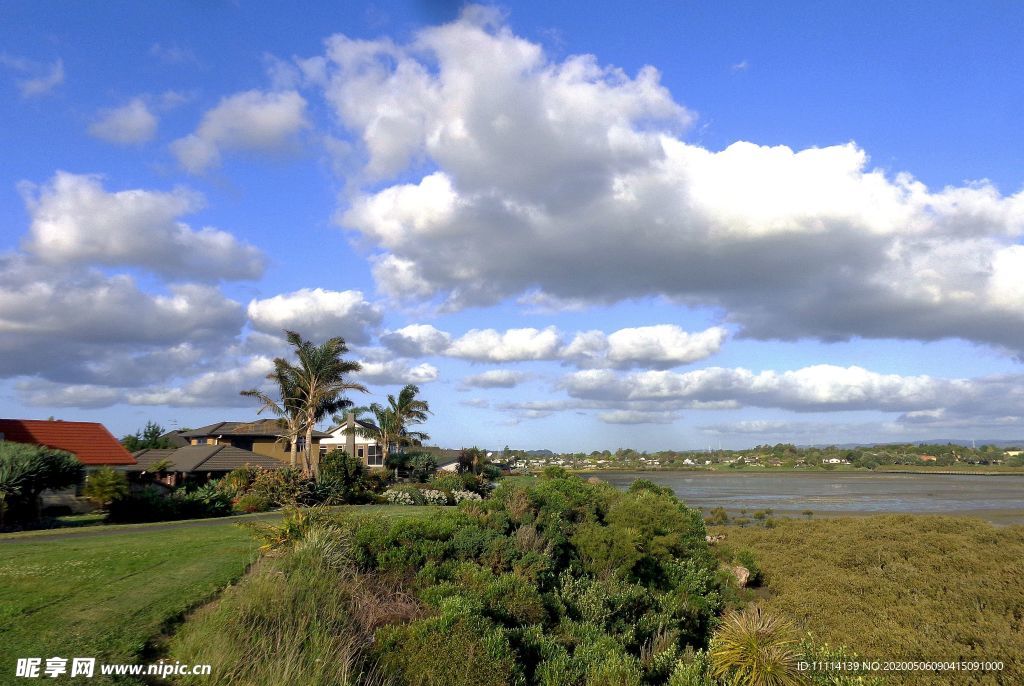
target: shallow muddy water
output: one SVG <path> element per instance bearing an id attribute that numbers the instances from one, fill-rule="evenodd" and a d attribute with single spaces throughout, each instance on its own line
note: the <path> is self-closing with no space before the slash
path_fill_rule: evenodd
<path id="1" fill-rule="evenodd" d="M 1024 476 L 998 476 L 850 473 L 778 474 L 675 472 L 602 472 L 592 474 L 623 489 L 636 479 L 644 478 L 669 487 L 688 505 L 708 509 L 721 506 L 732 512 L 770 509 L 779 514 L 798 514 L 807 509 L 818 515 L 844 515 L 894 513 L 919 513 L 979 516 L 1001 524 L 1024 523 Z"/>

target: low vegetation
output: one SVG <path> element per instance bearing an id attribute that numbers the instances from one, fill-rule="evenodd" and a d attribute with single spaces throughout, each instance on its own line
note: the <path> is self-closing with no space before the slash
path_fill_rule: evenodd
<path id="1" fill-rule="evenodd" d="M 782 520 L 774 528 L 725 526 L 713 530 L 726 535 L 723 545 L 753 549 L 763 573 L 768 592 L 766 608 L 791 619 L 821 642 L 846 645 L 871 659 L 922 660 L 1004 660 L 1006 667 L 1002 673 L 961 673 L 944 683 L 1010 684 L 1024 682 L 1024 630 L 1024 587 L 1020 582 L 1020 564 L 1024 557 L 1024 526 L 998 528 L 979 520 L 934 516 L 887 515 L 883 516 L 806 521 Z M 933 677 L 910 673 L 891 677 L 891 683 L 938 683 Z"/>
<path id="2" fill-rule="evenodd" d="M 292 511 L 280 525 L 256 527 L 267 554 L 255 573 L 187 623 L 171 644 L 172 659 L 221 665 L 201 683 L 221 686 L 265 683 L 454 685 L 642 686 L 648 684 L 707 686 L 743 673 L 747 658 L 723 662 L 707 651 L 720 617 L 737 595 L 734 578 L 711 553 L 700 512 L 684 507 L 668 490 L 640 480 L 625 494 L 603 483 L 588 483 L 553 468 L 542 479 L 502 483 L 488 499 L 461 502 L 458 508 L 396 508 L 386 511 L 406 516 L 371 516 L 358 507 L 339 514 L 317 508 Z M 803 643 L 787 647 L 797 657 L 820 653 Z M 788 658 L 781 665 L 792 679 L 799 681 Z"/>
<path id="3" fill-rule="evenodd" d="M 39 495 L 49 489 L 62 489 L 76 484 L 82 479 L 83 467 L 74 456 L 67 452 L 46 447 L 0 440 L 0 530 L 7 526 L 21 526 L 38 523 L 40 516 Z"/>
<path id="4" fill-rule="evenodd" d="M 55 536 L 48 533 L 14 535 L 0 546 L 0 682 L 12 678 L 17 657 L 95 657 L 101 662 L 139 662 L 154 640 L 191 609 L 213 597 L 223 588 L 241 577 L 257 549 L 249 533 L 231 522 L 209 526 L 162 529 L 139 527 L 124 533 L 79 533 Z M 98 675 L 88 683 L 109 683 Z"/>

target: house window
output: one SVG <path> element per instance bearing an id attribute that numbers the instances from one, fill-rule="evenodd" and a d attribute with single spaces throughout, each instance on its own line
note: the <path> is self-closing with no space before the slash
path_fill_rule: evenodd
<path id="1" fill-rule="evenodd" d="M 295 442 L 295 451 L 301 453 L 305 451 L 305 437 L 299 437 Z"/>
<path id="2" fill-rule="evenodd" d="M 328 446 L 324 445 L 319 446 L 319 454 L 321 458 L 325 457 L 328 453 Z"/>
<path id="3" fill-rule="evenodd" d="M 357 448 L 357 457 L 361 459 L 364 457 L 364 448 L 360 446 L 360 447 Z"/>
<path id="4" fill-rule="evenodd" d="M 368 446 L 367 463 L 368 466 L 377 466 L 379 467 L 384 465 L 383 455 L 379 445 L 375 445 Z"/>
<path id="5" fill-rule="evenodd" d="M 204 437 L 204 438 L 193 439 L 195 440 L 194 446 L 195 445 L 205 445 L 208 443 L 208 439 Z"/>

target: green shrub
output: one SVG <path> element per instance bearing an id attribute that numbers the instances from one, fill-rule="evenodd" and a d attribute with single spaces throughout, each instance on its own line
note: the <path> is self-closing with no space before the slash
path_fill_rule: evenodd
<path id="1" fill-rule="evenodd" d="M 742 549 L 736 553 L 734 561 L 746 568 L 750 573 L 748 580 L 748 586 L 759 586 L 763 581 L 763 573 L 756 560 L 754 553 L 748 549 Z"/>
<path id="2" fill-rule="evenodd" d="M 446 491 L 451 493 L 459 491 L 467 491 L 474 492 L 480 495 L 486 495 L 489 489 L 485 480 L 481 477 L 470 472 L 458 473 L 446 473 L 436 472 L 429 480 L 430 485 L 436 489 Z"/>
<path id="3" fill-rule="evenodd" d="M 108 521 L 115 523 L 149 522 L 181 519 L 178 503 L 162 490 L 155 486 L 149 486 L 141 490 L 127 495 L 112 502 L 108 512 Z"/>
<path id="4" fill-rule="evenodd" d="M 39 517 L 38 497 L 43 491 L 51 489 L 58 490 L 72 486 L 80 482 L 83 472 L 82 464 L 71 453 L 42 446 L 25 444 L 8 441 L 0 441 L 0 524 L 33 521 Z"/>
<path id="5" fill-rule="evenodd" d="M 257 477 L 264 470 L 248 465 L 236 468 L 217 481 L 217 488 L 227 494 L 229 497 L 236 498 L 248 493 Z"/>
<path id="6" fill-rule="evenodd" d="M 377 632 L 375 654 L 383 671 L 410 686 L 505 686 L 519 683 L 521 679 L 520 667 L 511 647 L 506 631 L 474 612 L 460 599 L 453 598 L 447 601 L 439 616 L 419 620 L 407 625 L 387 627 Z"/>
<path id="7" fill-rule="evenodd" d="M 149 486 L 138 492 L 128 494 L 113 501 L 109 507 L 108 521 L 119 523 L 147 522 L 227 516 L 233 512 L 233 505 L 227 494 L 217 488 L 215 484 L 209 484 L 191 492 L 180 490 L 167 494 L 156 486 Z"/>
<path id="8" fill-rule="evenodd" d="M 304 478 L 299 470 L 288 468 L 277 470 L 259 470 L 252 482 L 248 492 L 256 494 L 267 499 L 276 506 L 317 504 L 317 493 L 315 481 Z"/>
<path id="9" fill-rule="evenodd" d="M 244 513 L 253 513 L 266 512 L 273 509 L 273 504 L 266 496 L 254 493 L 245 493 L 237 498 L 234 502 L 234 508 L 238 511 Z"/>
<path id="10" fill-rule="evenodd" d="M 687 646 L 705 647 L 723 603 L 716 562 L 707 546 L 701 513 L 683 506 L 669 491 L 643 483 L 625 494 L 605 484 L 557 474 L 528 483 L 501 483 L 489 499 L 461 503 L 458 507 L 391 517 L 359 517 L 350 511 L 334 515 L 311 508 L 290 511 L 280 525 L 251 524 L 266 549 L 275 549 L 298 565 L 306 557 L 364 579 L 387 580 L 413 594 L 420 610 L 405 623 L 376 622 L 374 638 L 361 643 L 378 663 L 379 676 L 396 684 L 522 684 L 635 686 L 661 684 L 684 671 L 678 664 Z M 411 500 L 427 492 L 448 493 L 443 487 L 464 486 L 466 475 L 434 477 L 427 487 L 397 486 L 388 492 Z M 350 602 L 345 611 L 356 612 L 361 605 Z"/>
<path id="11" fill-rule="evenodd" d="M 349 455 L 345 450 L 333 450 L 323 457 L 320 463 L 318 482 L 324 493 L 324 502 L 328 504 L 339 504 L 367 502 L 370 498 L 370 492 L 367 486 L 367 470 L 361 459 Z"/>
<path id="12" fill-rule="evenodd" d="M 714 526 L 719 526 L 728 524 L 730 520 L 728 513 L 724 507 L 716 507 L 711 510 L 709 517 L 706 520 L 706 524 Z"/>
<path id="13" fill-rule="evenodd" d="M 84 496 L 102 509 L 109 507 L 110 503 L 117 499 L 126 496 L 129 490 L 128 480 L 124 472 L 117 471 L 109 467 L 104 467 L 88 474 L 83 491 Z"/>
<path id="14" fill-rule="evenodd" d="M 436 459 L 432 454 L 423 452 L 408 453 L 405 465 L 408 470 L 410 478 L 414 481 L 420 483 L 426 483 L 430 477 L 436 473 L 437 469 Z"/>

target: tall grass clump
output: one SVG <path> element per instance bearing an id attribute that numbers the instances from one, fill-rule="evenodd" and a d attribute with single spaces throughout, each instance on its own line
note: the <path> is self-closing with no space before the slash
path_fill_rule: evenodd
<path id="1" fill-rule="evenodd" d="M 351 564 L 348 538 L 343 530 L 319 523 L 305 528 L 294 542 L 277 546 L 275 554 L 266 556 L 241 583 L 227 591 L 217 603 L 199 611 L 172 640 L 170 651 L 173 658 L 188 663 L 213 665 L 213 675 L 183 680 L 184 684 L 204 684 L 208 686 L 253 686 L 269 684 L 300 684 L 311 686 L 358 686 L 383 683 L 365 651 L 376 629 L 385 624 L 411 620 L 420 615 L 419 604 L 385 579 L 372 579 L 358 573 Z"/>
<path id="2" fill-rule="evenodd" d="M 798 637 L 791 624 L 779 617 L 765 613 L 758 606 L 741 612 L 733 611 L 725 616 L 711 643 L 710 654 L 712 667 L 711 674 L 724 683 L 733 686 L 799 686 L 806 683 L 798 671 Z"/>

